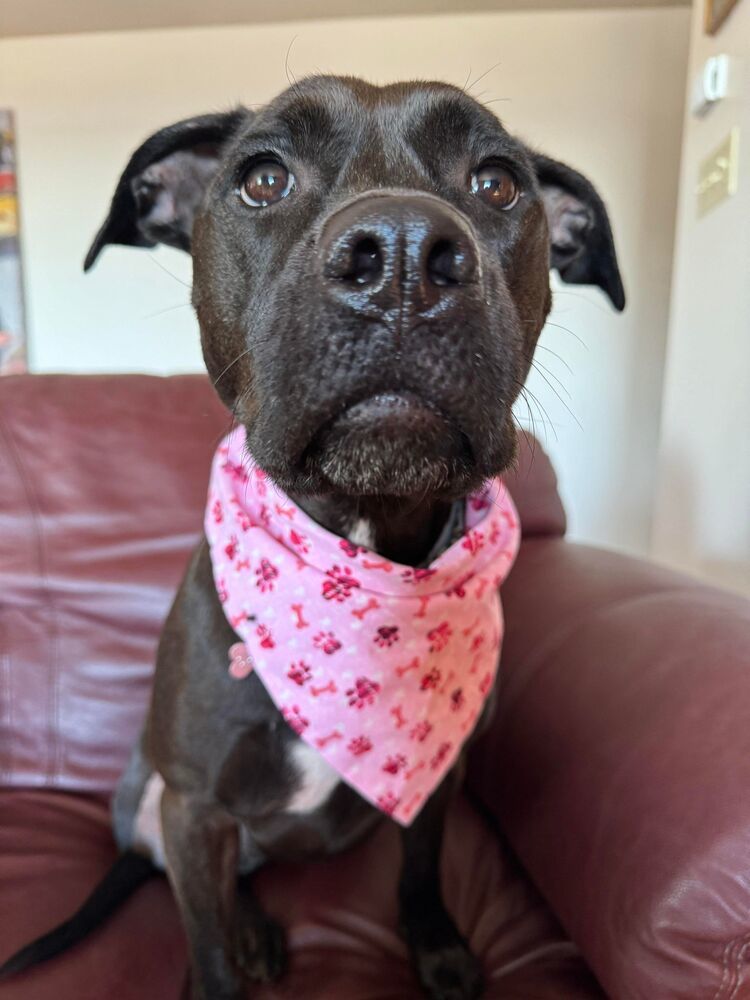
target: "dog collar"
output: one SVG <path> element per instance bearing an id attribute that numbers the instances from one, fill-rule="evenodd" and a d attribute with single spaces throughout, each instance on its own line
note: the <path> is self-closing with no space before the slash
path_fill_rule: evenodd
<path id="1" fill-rule="evenodd" d="M 477 724 L 495 679 L 504 625 L 498 589 L 514 561 L 520 539 L 518 515 L 501 480 L 493 480 L 467 500 L 462 536 L 426 566 L 417 569 L 393 562 L 324 529 L 281 492 L 246 453 L 244 428 L 238 427 L 219 444 L 212 466 L 205 523 L 217 591 L 227 619 L 244 645 L 232 647 L 232 675 L 239 678 L 254 670 L 289 726 L 367 800 L 405 826 L 410 824 L 452 765 Z"/>

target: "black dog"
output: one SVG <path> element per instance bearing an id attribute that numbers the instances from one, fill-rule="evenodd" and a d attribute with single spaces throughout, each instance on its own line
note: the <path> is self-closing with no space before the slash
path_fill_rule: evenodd
<path id="1" fill-rule="evenodd" d="M 619 310 L 625 301 L 605 207 L 588 181 L 578 173 L 525 147 L 490 112 L 456 87 L 431 82 L 374 87 L 356 79 L 317 77 L 296 84 L 258 113 L 243 109 L 183 121 L 154 134 L 134 153 L 116 189 L 111 210 L 85 261 L 88 269 L 109 242 L 151 247 L 160 241 L 193 253 L 193 300 L 200 323 L 204 359 L 219 395 L 247 430 L 249 447 L 260 466 L 319 523 L 398 562 L 417 566 L 431 554 L 456 501 L 513 461 L 517 441 L 511 412 L 550 307 L 549 268 L 556 268 L 564 281 L 599 285 Z M 380 819 L 377 812 L 331 772 L 287 727 L 255 674 L 240 686 L 227 677 L 227 649 L 238 640 L 221 611 L 205 542 L 196 551 L 167 621 L 159 650 L 153 697 L 144 734 L 116 797 L 113 816 L 122 859 L 77 915 L 5 964 L 4 976 L 49 957 L 82 937 L 158 866 L 169 873 L 190 942 L 195 998 L 235 1000 L 244 994 L 245 980 L 275 978 L 283 969 L 283 933 L 259 911 L 247 876 L 267 859 L 332 853 L 350 846 Z M 439 865 L 443 820 L 453 781 L 447 779 L 403 836 L 404 861 L 399 893 L 401 923 L 421 982 L 431 998 L 471 998 L 481 993 L 481 972 L 440 899 Z M 161 801 L 161 834 L 144 840 L 141 819 Z"/>

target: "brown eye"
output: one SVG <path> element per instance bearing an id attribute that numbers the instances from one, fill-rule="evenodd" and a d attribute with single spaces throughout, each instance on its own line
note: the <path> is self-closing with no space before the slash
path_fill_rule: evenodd
<path id="1" fill-rule="evenodd" d="M 258 160 L 251 166 L 240 187 L 240 195 L 245 204 L 254 207 L 266 207 L 280 201 L 289 194 L 294 185 L 294 177 L 283 164 L 272 160 Z"/>
<path id="2" fill-rule="evenodd" d="M 470 180 L 472 192 L 482 198 L 485 202 L 503 210 L 509 210 L 515 206 L 520 196 L 520 191 L 517 183 L 511 172 L 502 166 L 489 164 L 478 168 L 471 175 Z"/>

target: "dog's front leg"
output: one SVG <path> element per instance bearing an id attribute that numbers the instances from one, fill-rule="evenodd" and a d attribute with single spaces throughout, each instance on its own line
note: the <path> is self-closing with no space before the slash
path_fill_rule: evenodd
<path id="1" fill-rule="evenodd" d="M 192 970 L 192 1000 L 237 1000 L 243 995 L 241 974 L 231 959 L 230 936 L 235 906 L 238 847 L 237 827 L 230 817 L 205 804 L 166 788 L 163 793 L 161 806 L 163 833 L 168 875 L 177 900 L 190 951 Z"/>
<path id="2" fill-rule="evenodd" d="M 482 994 L 482 977 L 480 963 L 471 953 L 447 911 L 441 895 L 440 862 L 445 814 L 454 784 L 453 776 L 449 774 L 411 825 L 402 830 L 403 864 L 399 887 L 399 908 L 402 931 L 407 941 L 419 979 L 431 1000 L 473 1000 Z"/>
<path id="3" fill-rule="evenodd" d="M 264 915 L 254 898 L 247 877 L 238 880 L 237 869 L 239 839 L 236 821 L 216 807 L 166 789 L 162 798 L 162 818 L 167 869 L 188 939 L 191 958 L 193 1000 L 238 1000 L 246 996 L 246 980 L 274 978 L 280 973 L 283 959 L 283 939 L 280 929 Z"/>

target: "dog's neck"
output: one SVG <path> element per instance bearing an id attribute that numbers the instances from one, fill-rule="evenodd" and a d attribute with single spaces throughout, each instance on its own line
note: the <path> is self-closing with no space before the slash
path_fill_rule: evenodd
<path id="1" fill-rule="evenodd" d="M 373 550 L 384 557 L 408 566 L 418 566 L 424 563 L 433 551 L 450 517 L 453 505 L 450 501 L 431 499 L 356 497 L 328 495 L 292 499 L 311 517 L 328 530 L 346 538 L 354 544 Z"/>

